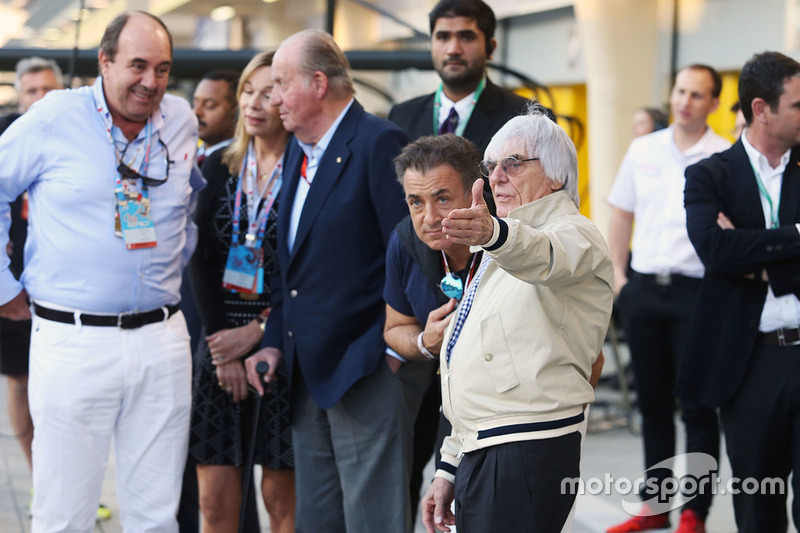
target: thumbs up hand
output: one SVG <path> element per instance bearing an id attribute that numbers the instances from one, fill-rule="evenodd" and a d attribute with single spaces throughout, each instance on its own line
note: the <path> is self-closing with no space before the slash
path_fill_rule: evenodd
<path id="1" fill-rule="evenodd" d="M 472 186 L 472 204 L 470 208 L 457 209 L 450 212 L 447 218 L 442 221 L 443 231 L 447 239 L 455 244 L 476 245 L 483 245 L 490 241 L 493 233 L 494 225 L 493 220 L 483 197 L 483 180 L 478 178 Z"/>

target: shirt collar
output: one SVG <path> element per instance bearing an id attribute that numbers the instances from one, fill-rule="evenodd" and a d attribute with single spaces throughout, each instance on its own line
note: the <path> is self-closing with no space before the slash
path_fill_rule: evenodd
<path id="1" fill-rule="evenodd" d="M 750 143 L 745 134 L 747 130 L 745 129 L 741 136 L 741 140 L 751 165 L 755 169 L 762 174 L 780 174 L 782 175 L 789 161 L 791 153 L 791 149 L 789 149 L 781 156 L 779 164 L 776 168 L 772 168 L 767 158 Z"/>
<path id="2" fill-rule="evenodd" d="M 343 109 L 329 128 L 316 144 L 304 143 L 298 139 L 297 142 L 306 155 L 309 160 L 312 160 L 314 154 L 321 156 L 327 148 L 336 130 L 355 100 L 351 98 L 347 105 Z"/>
<path id="3" fill-rule="evenodd" d="M 471 104 L 476 91 L 472 92 L 468 95 L 456 102 L 454 102 L 448 98 L 443 89 L 441 92 L 440 123 L 449 113 L 451 108 L 455 106 L 455 108 L 460 120 L 465 115 Z M 484 75 L 484 81 L 486 78 Z"/>
<path id="4" fill-rule="evenodd" d="M 95 81 L 92 87 L 93 96 L 97 106 L 97 110 L 102 116 L 103 122 L 107 121 L 113 124 L 111 116 L 104 93 L 103 86 L 103 80 L 102 76 L 98 76 Z M 159 131 L 164 126 L 164 117 L 161 107 L 161 103 L 150 117 L 153 130 L 155 132 Z M 144 127 L 137 137 L 144 136 Z"/>
<path id="5" fill-rule="evenodd" d="M 221 142 L 210 146 L 203 143 L 198 149 L 197 155 L 199 156 L 201 155 L 210 156 L 214 152 L 218 150 L 228 146 L 232 143 L 233 139 L 228 139 Z"/>
<path id="6" fill-rule="evenodd" d="M 665 131 L 665 136 L 661 139 L 664 143 L 669 145 L 676 153 L 681 155 L 681 157 L 688 157 L 699 153 L 703 155 L 706 151 L 705 147 L 708 140 L 715 135 L 711 127 L 707 125 L 703 135 L 691 146 L 683 152 L 681 153 L 675 143 L 675 129 L 674 125 L 670 125 Z"/>

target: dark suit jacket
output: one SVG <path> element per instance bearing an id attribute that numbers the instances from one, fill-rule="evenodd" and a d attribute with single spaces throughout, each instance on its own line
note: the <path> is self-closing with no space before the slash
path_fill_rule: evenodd
<path id="1" fill-rule="evenodd" d="M 496 86 L 487 77 L 487 82 L 462 135 L 476 145 L 482 157 L 489 142 L 494 134 L 510 119 L 520 114 L 530 101 L 503 88 Z M 427 95 L 421 96 L 393 106 L 388 115 L 388 119 L 396 124 L 414 139 L 427 135 L 433 135 L 433 106 L 435 92 Z"/>
<path id="2" fill-rule="evenodd" d="M 757 340 L 759 323 L 767 293 L 767 283 L 762 281 L 762 271 L 766 270 L 773 290 L 777 296 L 800 291 L 800 235 L 794 224 L 800 221 L 800 149 L 794 149 L 783 177 L 779 214 L 780 228 L 767 230 L 755 176 L 741 140 L 737 142 L 731 148 L 687 168 L 685 195 L 688 234 L 706 269 L 687 342 L 685 358 L 678 375 L 677 395 L 687 401 L 713 407 L 722 406 L 733 397 L 745 374 Z M 715 224 L 719 212 L 724 213 L 735 226 L 735 230 L 722 230 Z"/>
<path id="3" fill-rule="evenodd" d="M 403 192 L 393 172 L 392 160 L 409 140 L 402 131 L 387 121 L 365 112 L 359 102 L 354 102 L 342 120 L 322 158 L 303 208 L 293 248 L 290 253 L 286 242 L 294 200 L 299 181 L 303 152 L 295 141 L 286 150 L 284 182 L 279 199 L 277 265 L 272 280 L 272 310 L 262 345 L 281 348 L 291 374 L 298 364 L 304 381 L 316 403 L 322 408 L 330 408 L 361 378 L 375 372 L 384 361 L 385 345 L 382 334 L 385 309 L 382 297 L 385 275 L 385 253 L 391 230 L 407 213 Z"/>

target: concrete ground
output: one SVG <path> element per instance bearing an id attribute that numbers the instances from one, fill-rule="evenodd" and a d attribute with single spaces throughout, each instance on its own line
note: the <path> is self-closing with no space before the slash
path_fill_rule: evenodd
<path id="1" fill-rule="evenodd" d="M 641 439 L 630 430 L 628 420 L 620 406 L 620 394 L 608 385 L 602 385 L 598 390 L 599 404 L 594 406 L 590 419 L 590 432 L 584 444 L 582 466 L 582 478 L 586 482 L 593 478 L 602 479 L 609 475 L 616 479 L 624 477 L 631 479 L 641 478 L 643 466 Z M 30 475 L 22 453 L 11 433 L 6 404 L 6 381 L 0 377 L 0 533 L 28 533 L 32 523 L 26 514 L 30 497 Z M 591 533 L 602 532 L 610 526 L 628 518 L 622 507 L 623 495 L 611 493 L 585 494 L 578 497 L 574 528 L 574 533 Z M 707 524 L 707 533 L 735 533 L 731 495 L 716 496 Z M 114 477 L 113 456 L 110 460 L 101 500 L 113 510 L 113 517 L 108 521 L 97 524 L 96 531 L 103 533 L 121 533 Z M 724 480 L 731 478 L 727 458 L 722 458 L 719 477 Z M 262 531 L 269 532 L 268 522 L 262 505 L 260 511 L 262 518 Z M 605 374 L 614 372 L 613 359 L 606 350 L 608 362 Z M 673 528 L 677 525 L 679 511 L 673 511 Z M 416 526 L 415 533 L 424 533 L 421 523 Z M 432 477 L 431 465 L 425 479 Z M 682 430 L 677 441 L 683 442 Z M 592 486 L 592 492 L 597 492 L 597 486 Z M 635 416 L 630 419 L 635 422 Z"/>

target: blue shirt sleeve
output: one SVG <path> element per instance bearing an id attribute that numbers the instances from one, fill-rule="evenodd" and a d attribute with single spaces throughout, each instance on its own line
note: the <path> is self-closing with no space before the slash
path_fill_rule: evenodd
<path id="1" fill-rule="evenodd" d="M 407 316 L 414 316 L 413 310 L 405 291 L 405 287 L 407 279 L 407 275 L 404 268 L 410 261 L 400 241 L 396 230 L 392 230 L 387 250 L 386 263 L 386 278 L 383 296 L 386 303 L 396 311 Z"/>

